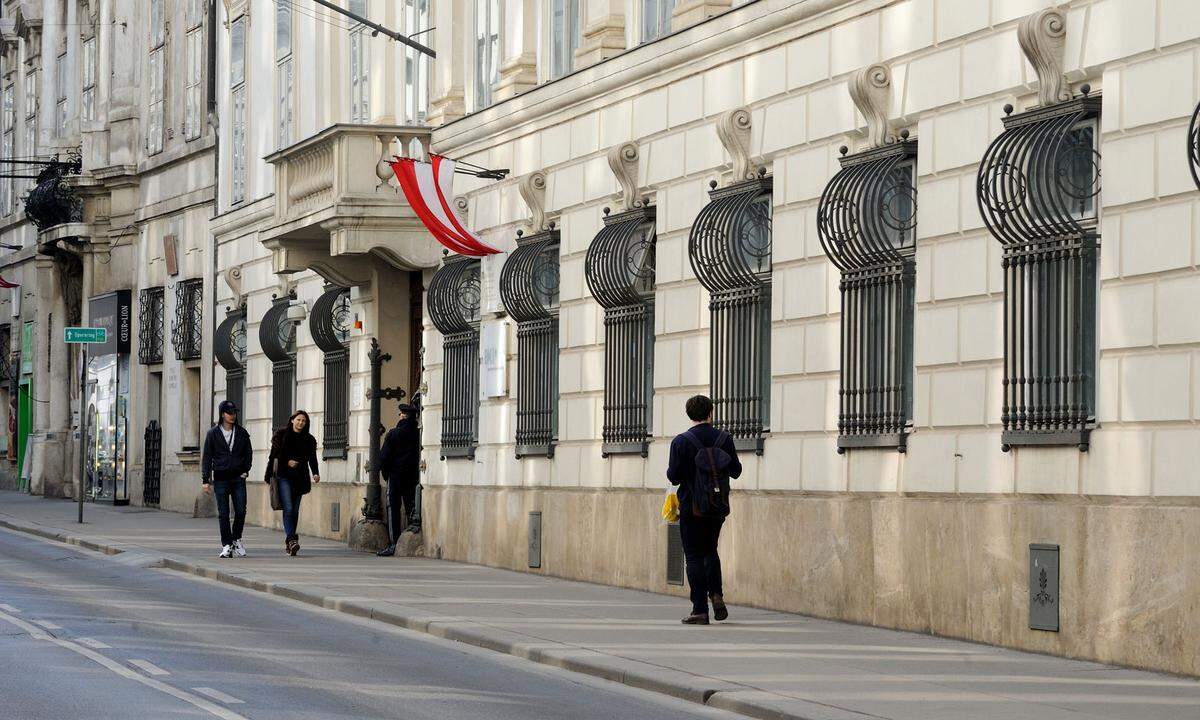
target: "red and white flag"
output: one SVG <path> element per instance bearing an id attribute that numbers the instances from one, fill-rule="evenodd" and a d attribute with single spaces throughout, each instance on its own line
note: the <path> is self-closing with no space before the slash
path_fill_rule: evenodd
<path id="1" fill-rule="evenodd" d="M 396 158 L 391 164 L 403 192 L 409 204 L 433 236 L 447 248 L 459 254 L 476 257 L 497 254 L 501 251 L 489 245 L 462 223 L 452 209 L 455 161 L 438 155 L 431 155 L 431 162 L 427 163 L 408 158 Z"/>

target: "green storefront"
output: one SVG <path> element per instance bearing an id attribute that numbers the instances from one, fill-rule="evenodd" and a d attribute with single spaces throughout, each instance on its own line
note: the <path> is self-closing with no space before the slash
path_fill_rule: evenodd
<path id="1" fill-rule="evenodd" d="M 28 491 L 29 485 L 26 464 L 29 453 L 29 438 L 33 425 L 33 404 L 32 389 L 35 354 L 36 322 L 27 320 L 22 327 L 20 362 L 18 388 L 16 449 L 19 481 L 17 486 Z"/>

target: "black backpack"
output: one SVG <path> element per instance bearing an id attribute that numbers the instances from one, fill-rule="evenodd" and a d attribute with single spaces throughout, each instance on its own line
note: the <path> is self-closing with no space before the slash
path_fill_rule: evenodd
<path id="1" fill-rule="evenodd" d="M 692 491 L 691 506 L 693 515 L 701 517 L 724 518 L 730 514 L 729 494 L 730 488 L 728 468 L 732 462 L 731 456 L 721 448 L 729 436 L 725 431 L 720 431 L 712 447 L 705 446 L 690 432 L 683 433 L 688 441 L 697 451 L 694 459 L 695 473 L 691 487 Z"/>

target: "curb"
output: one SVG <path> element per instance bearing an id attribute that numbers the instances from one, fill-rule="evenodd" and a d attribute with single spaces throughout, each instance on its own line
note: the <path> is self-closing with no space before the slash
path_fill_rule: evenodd
<path id="1" fill-rule="evenodd" d="M 861 714 L 785 696 L 777 695 L 746 686 L 602 653 L 582 647 L 550 641 L 534 643 L 530 638 L 478 623 L 458 625 L 455 617 L 431 614 L 424 616 L 381 610 L 361 601 L 336 600 L 302 587 L 269 582 L 231 573 L 160 553 L 148 554 L 146 547 L 111 544 L 71 534 L 65 530 L 36 525 L 29 525 L 0 518 L 0 527 L 112 556 L 129 552 L 151 558 L 155 566 L 298 602 L 523 659 L 531 662 L 585 675 L 739 714 L 758 720 L 861 720 Z M 784 708 L 784 705 L 805 705 L 805 714 L 801 715 Z M 512 639 L 501 639 L 500 634 L 510 634 Z"/>

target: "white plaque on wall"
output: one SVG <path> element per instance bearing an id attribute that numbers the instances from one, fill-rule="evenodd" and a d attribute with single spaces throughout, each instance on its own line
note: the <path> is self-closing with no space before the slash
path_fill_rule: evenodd
<path id="1" fill-rule="evenodd" d="M 481 329 L 481 344 L 482 376 L 480 386 L 481 398 L 499 397 L 507 395 L 507 350 L 506 346 L 507 332 L 507 322 L 485 323 Z"/>

